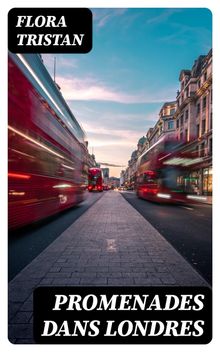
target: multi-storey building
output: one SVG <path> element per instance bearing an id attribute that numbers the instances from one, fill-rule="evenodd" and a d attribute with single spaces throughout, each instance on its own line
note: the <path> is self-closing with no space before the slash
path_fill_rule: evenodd
<path id="1" fill-rule="evenodd" d="M 125 183 L 125 170 L 121 170 L 120 175 L 120 186 L 123 186 Z"/>
<path id="2" fill-rule="evenodd" d="M 176 122 L 174 118 L 174 115 L 176 111 L 176 101 L 171 101 L 173 102 L 168 102 L 164 103 L 159 113 L 159 118 L 156 123 L 154 127 L 155 128 L 149 128 L 148 133 L 147 131 L 146 137 L 147 137 L 144 150 L 148 149 L 150 147 L 155 143 L 165 134 L 170 133 L 174 133 L 176 129 Z"/>
<path id="3" fill-rule="evenodd" d="M 174 116 L 176 109 L 176 101 L 171 101 L 173 102 L 168 102 L 164 103 L 159 113 L 159 118 L 154 127 L 149 129 L 147 132 L 146 137 L 144 136 L 139 139 L 137 146 L 137 150 L 131 153 L 131 157 L 128 163 L 128 167 L 125 173 L 125 177 L 127 184 L 133 188 L 135 187 L 135 183 L 137 171 L 137 160 L 141 154 L 149 148 L 155 143 L 157 142 L 160 137 L 166 133 L 175 133 L 175 126 L 176 120 L 175 122 Z"/>
<path id="4" fill-rule="evenodd" d="M 128 177 L 127 182 L 128 180 L 128 185 L 129 187 L 133 187 L 134 185 L 136 174 L 136 166 L 138 151 L 136 150 L 132 152 L 130 160 L 128 162 L 128 171 L 127 175 Z"/>
<path id="5" fill-rule="evenodd" d="M 191 70 L 182 70 L 179 77 L 180 85 L 180 89 L 177 93 L 177 109 L 175 113 L 177 138 L 187 142 L 184 148 L 189 150 L 196 155 L 201 158 L 201 162 L 192 172 L 190 176 L 197 188 L 199 194 L 212 195 L 212 53 L 211 49 L 207 56 L 200 56 L 195 62 Z"/>
<path id="6" fill-rule="evenodd" d="M 109 168 L 101 168 L 102 170 L 103 175 L 103 179 L 104 185 L 108 185 L 109 183 Z"/>
<path id="7" fill-rule="evenodd" d="M 84 160 L 83 164 L 82 177 L 83 175 L 85 185 L 87 185 L 88 181 L 88 169 L 92 167 L 96 167 L 97 165 L 94 154 L 89 154 L 88 147 L 88 142 L 87 140 L 83 146 L 84 150 Z"/>
<path id="8" fill-rule="evenodd" d="M 145 146 L 146 141 L 146 137 L 144 136 L 140 138 L 137 144 L 137 150 L 136 150 L 132 152 L 130 160 L 128 162 L 128 167 L 125 172 L 125 181 L 126 185 L 132 188 L 136 187 L 135 186 L 135 184 L 137 169 L 137 160 L 139 156 L 143 153 Z"/>
<path id="9" fill-rule="evenodd" d="M 146 134 L 146 138 L 142 137 L 137 144 L 138 148 L 132 153 L 131 158 L 128 163 L 128 167 L 125 171 L 124 178 L 126 183 L 134 185 L 137 168 L 136 166 L 138 157 L 160 139 L 164 134 L 172 133 L 176 139 L 184 142 L 181 151 L 187 151 L 199 158 L 200 162 L 193 166 L 187 181 L 192 183 L 198 194 L 212 195 L 212 50 L 206 55 L 200 56 L 195 61 L 191 70 L 181 70 L 179 77 L 180 84 L 180 88 L 177 93 L 176 101 L 168 102 L 164 103 L 160 110 L 158 119 L 154 127 L 149 128 Z"/>

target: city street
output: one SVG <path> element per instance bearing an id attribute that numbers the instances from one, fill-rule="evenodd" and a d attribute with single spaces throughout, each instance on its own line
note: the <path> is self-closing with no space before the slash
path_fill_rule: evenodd
<path id="1" fill-rule="evenodd" d="M 146 220 L 150 222 L 171 245 L 198 270 L 203 277 L 211 284 L 212 280 L 212 233 L 211 235 L 212 228 L 211 219 L 212 207 L 207 204 L 201 204 L 190 206 L 162 205 L 137 198 L 135 192 L 131 191 L 124 191 L 120 193 Z M 28 264 L 76 220 L 90 207 L 106 193 L 87 193 L 87 198 L 83 203 L 60 214 L 54 216 L 37 224 L 28 227 L 23 230 L 19 230 L 11 233 L 9 237 L 9 281 L 22 269 Z"/>
<path id="2" fill-rule="evenodd" d="M 199 271 L 204 278 L 211 284 L 212 278 L 212 206 L 208 204 L 203 204 L 199 203 L 194 205 L 171 205 L 159 204 L 140 199 L 136 195 L 134 191 L 123 191 L 121 193 L 128 202 L 147 220 L 156 228 L 165 239 L 171 243 L 178 252 L 182 255 L 193 265 L 195 269 Z"/>
<path id="3" fill-rule="evenodd" d="M 199 274 L 151 224 L 131 206 L 119 192 L 113 191 L 104 192 L 97 202 L 96 202 L 41 252 L 9 282 L 9 338 L 12 343 L 33 343 L 33 292 L 37 287 L 46 286 L 170 286 L 201 286 L 210 287 L 209 283 Z M 18 256 L 14 252 L 14 257 Z"/>
<path id="4" fill-rule="evenodd" d="M 212 207 L 207 204 L 198 204 L 191 206 L 162 205 L 137 198 L 135 192 L 131 191 L 120 192 L 126 200 L 147 220 L 153 225 L 166 240 L 172 244 L 176 250 L 194 266 L 211 285 L 212 279 Z M 10 233 L 9 240 L 8 255 L 9 263 L 9 281 L 22 269 L 28 264 L 76 220 L 91 206 L 99 199 L 103 196 L 103 193 L 88 193 L 85 201 L 79 205 L 34 225 L 29 226 L 24 229 Z"/>

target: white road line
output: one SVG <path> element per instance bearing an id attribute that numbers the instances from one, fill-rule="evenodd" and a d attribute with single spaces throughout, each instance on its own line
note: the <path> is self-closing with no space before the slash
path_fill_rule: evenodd
<path id="1" fill-rule="evenodd" d="M 189 207 L 183 206 L 181 206 L 182 208 L 193 211 L 194 209 Z"/>

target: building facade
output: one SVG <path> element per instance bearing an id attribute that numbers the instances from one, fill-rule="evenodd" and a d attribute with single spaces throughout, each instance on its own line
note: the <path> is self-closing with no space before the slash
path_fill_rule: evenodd
<path id="1" fill-rule="evenodd" d="M 200 195 L 212 195 L 212 49 L 208 54 L 200 56 L 195 61 L 191 69 L 185 69 L 181 70 L 179 77 L 180 86 L 175 101 L 168 102 L 164 103 L 160 110 L 158 119 L 154 127 L 149 128 L 145 136 L 138 141 L 137 148 L 131 155 L 128 166 L 123 175 L 125 185 L 135 187 L 135 181 L 137 170 L 137 161 L 140 155 L 148 149 L 166 134 L 172 134 L 175 139 L 183 142 L 182 151 L 186 151 L 202 160 L 193 167 L 187 182 L 191 182 L 196 192 Z"/>
<path id="2" fill-rule="evenodd" d="M 147 132 L 146 137 L 147 137 L 146 144 L 144 150 L 145 151 L 158 141 L 163 135 L 170 133 L 174 134 L 176 130 L 176 122 L 174 117 L 176 110 L 177 105 L 176 101 L 171 101 L 173 102 L 168 102 L 164 103 L 160 110 L 159 114 L 159 118 L 154 127 L 149 129 Z"/>
<path id="3" fill-rule="evenodd" d="M 120 175 L 120 186 L 124 186 L 125 182 L 125 170 L 121 170 Z"/>
<path id="4" fill-rule="evenodd" d="M 143 152 L 145 149 L 146 142 L 147 138 L 144 136 L 140 138 L 137 144 L 137 148 L 136 150 L 132 152 L 130 160 L 128 162 L 128 166 L 124 174 L 124 183 L 127 188 L 133 189 L 135 188 L 137 171 L 137 161 L 139 157 Z"/>
<path id="5" fill-rule="evenodd" d="M 102 170 L 103 175 L 103 179 L 104 185 L 109 185 L 109 168 L 101 168 Z"/>
<path id="6" fill-rule="evenodd" d="M 176 111 L 176 101 L 171 101 L 173 102 L 168 102 L 164 103 L 160 110 L 158 119 L 154 127 L 149 129 L 146 134 L 147 135 L 140 138 L 137 144 L 137 150 L 133 151 L 130 159 L 128 162 L 128 167 L 125 171 L 125 182 L 126 186 L 130 188 L 135 189 L 136 184 L 137 168 L 137 161 L 140 156 L 155 143 L 165 134 L 170 133 L 175 133 L 176 126 L 176 122 L 174 118 L 174 115 Z"/>
<path id="7" fill-rule="evenodd" d="M 88 142 L 87 140 L 83 146 L 84 150 L 84 158 L 82 174 L 84 181 L 84 183 L 87 187 L 88 181 L 88 169 L 94 167 L 98 166 L 97 165 L 94 154 L 89 154 L 88 147 Z"/>
<path id="8" fill-rule="evenodd" d="M 200 195 L 212 195 L 212 53 L 211 49 L 207 56 L 200 56 L 195 62 L 191 70 L 182 70 L 179 77 L 180 85 L 180 89 L 177 93 L 177 109 L 175 114 L 177 139 L 187 141 L 185 148 L 199 157 L 203 161 L 195 167 L 190 176 Z"/>

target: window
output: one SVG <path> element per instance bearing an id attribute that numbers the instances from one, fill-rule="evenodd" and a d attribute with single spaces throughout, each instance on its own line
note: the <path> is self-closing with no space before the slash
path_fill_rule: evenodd
<path id="1" fill-rule="evenodd" d="M 168 121 L 168 130 L 169 130 L 174 128 L 174 121 Z"/>
<path id="2" fill-rule="evenodd" d="M 202 108 L 205 109 L 206 107 L 206 97 L 207 96 L 203 97 L 202 104 Z"/>
<path id="3" fill-rule="evenodd" d="M 210 92 L 210 104 L 212 104 L 212 89 Z"/>
<path id="4" fill-rule="evenodd" d="M 180 140 L 183 140 L 183 132 L 181 132 L 180 135 Z"/>
<path id="5" fill-rule="evenodd" d="M 200 135 L 200 125 L 198 123 L 196 127 L 197 129 L 197 137 L 201 136 Z"/>
<path id="6" fill-rule="evenodd" d="M 206 120 L 204 120 L 206 119 L 202 120 L 202 132 L 200 133 L 204 134 L 206 129 Z"/>
<path id="7" fill-rule="evenodd" d="M 183 123 L 183 115 L 181 115 L 180 120 L 180 124 L 182 127 Z"/>
<path id="8" fill-rule="evenodd" d="M 199 79 L 198 83 L 198 87 L 199 89 L 201 85 L 201 81 Z"/>
<path id="9" fill-rule="evenodd" d="M 175 112 L 175 108 L 172 108 L 170 111 L 170 115 L 173 115 Z"/>
<path id="10" fill-rule="evenodd" d="M 185 137 L 188 142 L 188 129 L 185 129 Z"/>
<path id="11" fill-rule="evenodd" d="M 179 119 L 177 119 L 176 123 L 176 127 L 179 128 Z"/>
<path id="12" fill-rule="evenodd" d="M 212 152 L 212 139 L 213 138 L 209 139 L 209 153 L 211 156 Z"/>
<path id="13" fill-rule="evenodd" d="M 207 79 L 207 72 L 205 72 L 204 75 L 204 83 Z"/>
<path id="14" fill-rule="evenodd" d="M 205 143 L 203 142 L 200 147 L 200 155 L 201 157 L 205 156 Z"/>
<path id="15" fill-rule="evenodd" d="M 200 114 L 200 101 L 197 105 L 197 115 Z"/>
<path id="16" fill-rule="evenodd" d="M 188 110 L 186 110 L 185 113 L 185 121 L 189 120 L 188 119 Z"/>

